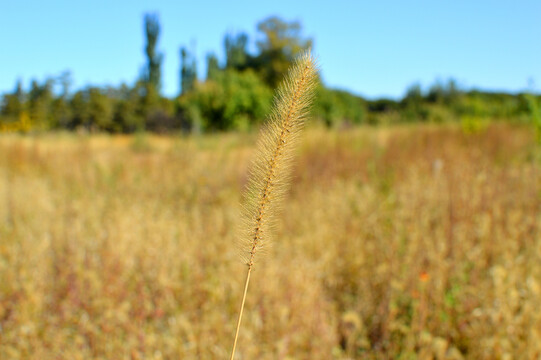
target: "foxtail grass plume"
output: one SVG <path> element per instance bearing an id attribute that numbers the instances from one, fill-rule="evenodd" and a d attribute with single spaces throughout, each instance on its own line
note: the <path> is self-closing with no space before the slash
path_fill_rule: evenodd
<path id="1" fill-rule="evenodd" d="M 310 52 L 306 52 L 295 61 L 276 93 L 272 111 L 267 123 L 262 129 L 256 149 L 256 156 L 251 168 L 245 196 L 246 202 L 243 213 L 247 234 L 242 246 L 243 257 L 248 267 L 243 297 L 239 314 L 235 338 L 231 355 L 231 360 L 233 360 L 251 273 L 254 266 L 256 254 L 269 240 L 270 233 L 269 229 L 278 206 L 285 193 L 290 177 L 290 167 L 295 144 L 313 101 L 315 90 L 318 80 L 318 67 Z"/>

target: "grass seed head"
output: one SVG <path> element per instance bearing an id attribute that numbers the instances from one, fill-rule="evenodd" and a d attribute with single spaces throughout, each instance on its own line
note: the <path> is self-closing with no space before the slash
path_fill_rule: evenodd
<path id="1" fill-rule="evenodd" d="M 271 114 L 266 125 L 262 129 L 257 146 L 256 155 L 250 171 L 249 180 L 245 194 L 244 221 L 244 228 L 247 229 L 242 246 L 244 259 L 250 268 L 253 266 L 255 253 L 268 242 L 274 216 L 289 183 L 291 159 L 294 152 L 294 147 L 300 131 L 309 112 L 314 96 L 314 91 L 318 81 L 318 66 L 309 51 L 298 58 L 286 76 L 276 93 Z"/>

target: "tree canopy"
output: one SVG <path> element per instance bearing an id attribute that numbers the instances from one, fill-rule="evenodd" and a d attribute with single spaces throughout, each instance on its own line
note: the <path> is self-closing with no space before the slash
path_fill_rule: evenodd
<path id="1" fill-rule="evenodd" d="M 198 62 L 194 52 L 184 46 L 179 46 L 179 95 L 172 98 L 161 96 L 161 67 L 164 55 L 158 50 L 161 28 L 158 14 L 148 13 L 143 18 L 145 64 L 138 79 L 132 84 L 123 84 L 117 87 L 102 87 L 90 86 L 72 91 L 72 73 L 65 72 L 42 81 L 32 80 L 28 88 L 19 80 L 12 91 L 2 95 L 0 105 L 0 131 L 38 131 L 50 129 L 85 129 L 89 131 L 128 132 L 144 129 L 152 131 L 209 131 L 244 130 L 257 127 L 269 111 L 273 92 L 296 57 L 313 46 L 313 39 L 304 36 L 301 23 L 297 21 L 288 21 L 275 16 L 264 19 L 256 25 L 256 33 L 252 39 L 247 32 L 227 33 L 223 36 L 224 58 L 220 59 L 215 52 L 208 52 L 206 59 L 206 77 L 198 78 L 197 66 Z M 348 91 L 329 88 L 320 83 L 313 112 L 316 119 L 327 126 L 336 127 L 365 123 L 369 124 L 420 121 L 462 121 L 467 127 L 484 119 L 510 119 L 535 123 L 539 134 L 541 127 L 539 117 L 540 97 L 533 94 L 505 94 L 463 89 L 452 79 L 445 81 L 437 80 L 425 91 L 420 84 L 410 85 L 402 99 L 365 99 Z"/>

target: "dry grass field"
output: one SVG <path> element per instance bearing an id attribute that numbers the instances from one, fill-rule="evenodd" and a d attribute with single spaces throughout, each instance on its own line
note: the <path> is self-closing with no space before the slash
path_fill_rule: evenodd
<path id="1" fill-rule="evenodd" d="M 254 269 L 237 351 L 237 359 L 540 359 L 541 351 L 541 171 L 532 129 L 496 123 L 478 134 L 464 134 L 459 127 L 418 125 L 386 128 L 357 128 L 339 131 L 306 130 L 296 157 L 292 185 L 277 221 L 273 242 Z M 0 136 L 0 359 L 223 359 L 229 357 L 245 272 L 237 250 L 241 196 L 255 142 L 255 135 L 231 134 L 186 138 L 149 136 L 145 138 L 53 134 L 36 136 Z"/>

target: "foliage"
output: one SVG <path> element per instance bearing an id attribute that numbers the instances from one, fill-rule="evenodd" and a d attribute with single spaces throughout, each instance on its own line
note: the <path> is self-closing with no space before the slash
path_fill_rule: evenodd
<path id="1" fill-rule="evenodd" d="M 161 84 L 161 63 L 164 56 L 156 51 L 157 42 L 160 34 L 160 28 L 159 19 L 156 14 L 146 14 L 144 18 L 145 26 L 145 31 L 146 41 L 145 52 L 147 60 L 147 65 L 144 78 L 146 84 L 154 90 L 159 91 Z"/>
<path id="2" fill-rule="evenodd" d="M 207 74 L 206 79 L 209 80 L 215 80 L 216 76 L 220 70 L 218 58 L 217 57 L 214 53 L 211 53 L 207 55 Z"/>
<path id="3" fill-rule="evenodd" d="M 230 34 L 226 34 L 224 40 L 224 45 L 226 57 L 226 63 L 225 67 L 228 69 L 233 69 L 241 71 L 246 69 L 250 61 L 250 56 L 247 51 L 248 39 L 248 35 L 244 33 L 241 33 L 236 35 Z"/>
<path id="4" fill-rule="evenodd" d="M 253 71 L 249 70 L 242 72 L 238 72 L 234 70 L 225 70 L 216 74 L 213 80 L 209 80 L 196 86 L 195 90 L 180 98 L 179 105 L 191 126 L 200 126 L 202 130 L 214 131 L 219 130 L 245 130 L 258 123 L 265 117 L 269 110 L 272 97 L 272 92 L 259 78 Z"/>
<path id="5" fill-rule="evenodd" d="M 524 95 L 528 104 L 529 111 L 531 116 L 531 121 L 534 126 L 536 130 L 537 140 L 541 146 L 541 108 L 539 99 L 532 94 L 529 93 Z"/>
<path id="6" fill-rule="evenodd" d="M 180 74 L 181 84 L 181 94 L 184 94 L 188 92 L 193 90 L 196 84 L 197 80 L 197 74 L 196 61 L 193 55 L 183 46 L 180 51 L 181 61 L 181 70 Z M 214 69 L 210 68 L 211 73 Z"/>
<path id="7" fill-rule="evenodd" d="M 346 91 L 329 89 L 320 84 L 317 90 L 316 100 L 313 112 L 315 117 L 324 123 L 328 127 L 339 125 L 343 123 L 352 124 L 362 124 L 365 120 L 366 108 L 365 101 L 361 98 L 354 95 Z"/>
<path id="8" fill-rule="evenodd" d="M 301 22 L 289 21 L 276 17 L 269 17 L 258 23 L 255 41 L 251 42 L 249 33 L 225 33 L 223 40 L 225 58 L 221 60 L 212 52 L 207 55 L 207 78 L 197 79 L 197 60 L 194 53 L 185 47 L 180 47 L 179 96 L 172 98 L 163 97 L 160 93 L 162 55 L 157 49 L 161 28 L 157 14 L 145 14 L 144 19 L 146 64 L 139 79 L 132 84 L 124 84 L 116 88 L 89 86 L 71 91 L 72 75 L 68 72 L 39 81 L 33 79 L 27 89 L 20 80 L 13 91 L 3 94 L 0 104 L 0 131 L 23 132 L 57 129 L 116 132 L 152 131 L 167 132 L 179 130 L 196 132 L 241 129 L 246 130 L 258 126 L 270 104 L 270 89 L 274 89 L 296 56 L 312 46 L 313 39 L 303 37 Z M 505 120 L 513 122 L 526 122 L 533 118 L 539 124 L 536 107 L 541 97 L 533 94 L 511 94 L 462 89 L 453 79 L 444 80 L 438 79 L 426 90 L 419 84 L 412 84 L 401 99 L 366 99 L 346 91 L 328 88 L 323 82 L 318 89 L 313 116 L 328 127 L 341 127 L 364 123 L 375 125 L 406 122 L 455 122 L 460 124 L 467 133 L 493 120 Z"/>
<path id="9" fill-rule="evenodd" d="M 259 54 L 256 60 L 256 67 L 267 84 L 274 89 L 282 79 L 296 57 L 311 48 L 313 42 L 309 39 L 306 40 L 301 38 L 301 24 L 295 21 L 289 23 L 277 17 L 273 16 L 264 20 L 257 25 L 257 29 L 261 33 L 262 37 L 257 43 Z"/>
<path id="10" fill-rule="evenodd" d="M 51 119 L 50 118 L 50 106 L 53 95 L 52 92 L 53 80 L 49 79 L 42 85 L 39 85 L 37 81 L 32 81 L 30 90 L 28 94 L 28 110 L 30 121 L 34 127 L 41 129 L 46 128 Z"/>

